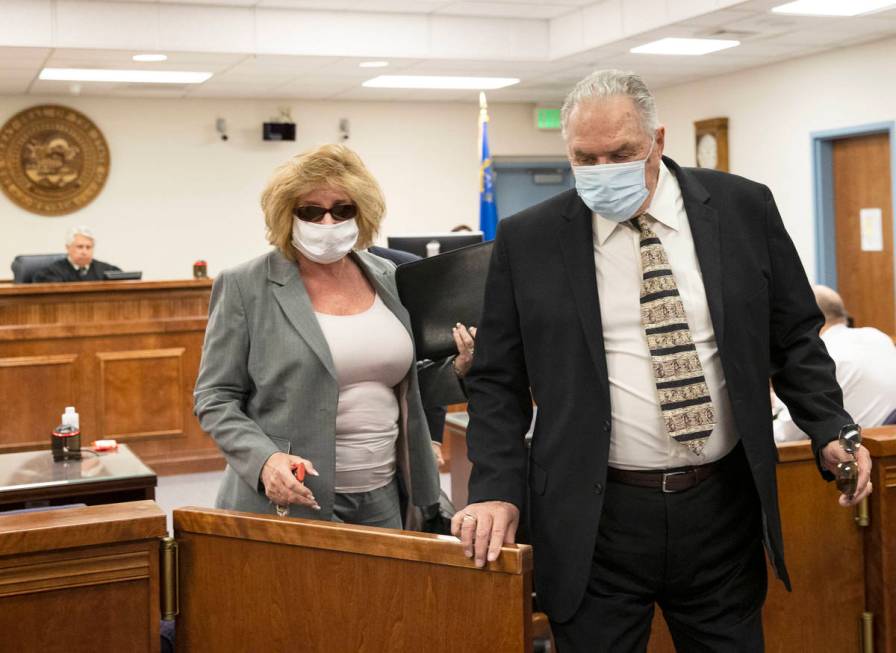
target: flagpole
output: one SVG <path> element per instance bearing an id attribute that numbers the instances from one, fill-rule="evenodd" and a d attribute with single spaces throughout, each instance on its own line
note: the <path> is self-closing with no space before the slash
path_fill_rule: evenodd
<path id="1" fill-rule="evenodd" d="M 479 104 L 480 108 L 479 117 L 478 144 L 477 142 L 477 159 L 481 159 L 482 153 L 483 127 L 482 129 L 482 124 L 489 122 L 487 110 L 488 107 L 485 92 L 481 91 L 479 95 Z"/>

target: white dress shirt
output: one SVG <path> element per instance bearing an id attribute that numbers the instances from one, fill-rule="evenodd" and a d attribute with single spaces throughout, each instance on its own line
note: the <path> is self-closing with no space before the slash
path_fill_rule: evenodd
<path id="1" fill-rule="evenodd" d="M 864 427 L 880 426 L 896 407 L 896 348 L 889 336 L 874 328 L 848 328 L 844 323 L 827 328 L 821 336 L 836 366 L 836 378 L 843 391 L 845 409 L 857 423 Z M 774 423 L 775 439 L 780 442 L 803 439 L 808 437 L 793 421 L 788 411 L 785 407 L 776 417 Z"/>
<path id="2" fill-rule="evenodd" d="M 633 470 L 662 469 L 704 464 L 720 459 L 732 450 L 738 439 L 732 420 L 730 403 L 693 240 L 679 185 L 673 174 L 661 162 L 657 188 L 647 212 L 656 219 L 652 227 L 664 246 L 685 310 L 715 411 L 716 425 L 701 455 L 694 454 L 686 446 L 671 439 L 665 431 L 646 336 L 640 320 L 640 298 L 641 270 L 639 233 L 627 224 L 619 224 L 595 214 L 592 219 L 597 282 L 610 387 L 612 426 L 609 460 L 610 467 Z"/>

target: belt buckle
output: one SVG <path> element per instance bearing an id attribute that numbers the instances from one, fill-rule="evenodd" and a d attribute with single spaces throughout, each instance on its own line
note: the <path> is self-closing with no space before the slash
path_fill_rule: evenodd
<path id="1" fill-rule="evenodd" d="M 678 471 L 674 472 L 667 472 L 663 473 L 662 480 L 662 493 L 675 493 L 679 491 L 677 490 L 668 489 L 667 484 L 667 479 L 672 476 L 684 475 L 690 473 L 689 471 Z"/>

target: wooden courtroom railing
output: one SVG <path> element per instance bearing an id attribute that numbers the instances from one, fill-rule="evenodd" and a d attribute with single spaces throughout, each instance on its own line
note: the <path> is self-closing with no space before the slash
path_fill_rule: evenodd
<path id="1" fill-rule="evenodd" d="M 165 535 L 165 514 L 151 501 L 133 502 L 0 516 L 0 652 L 99 653 L 104 652 L 155 653 L 159 652 L 159 539 Z"/>
<path id="2" fill-rule="evenodd" d="M 177 627 L 177 648 L 189 651 L 299 651 L 323 653 L 426 652 L 512 653 L 531 650 L 531 549 L 524 545 L 504 547 L 498 559 L 480 571 L 463 555 L 455 538 L 210 509 L 187 508 L 174 511 L 175 536 L 179 546 L 180 609 Z"/>
<path id="3" fill-rule="evenodd" d="M 873 640 L 875 653 L 896 653 L 896 426 L 864 429 L 865 444 L 873 457 L 873 494 L 865 506 L 858 510 L 843 509 L 838 504 L 836 486 L 821 481 L 808 441 L 784 443 L 778 446 L 780 463 L 777 472 L 786 557 L 794 591 L 788 594 L 769 567 L 769 591 L 764 613 L 767 652 L 789 653 L 797 650 L 866 652 Z M 471 467 L 466 455 L 464 416 L 449 415 L 444 439 L 451 453 L 452 499 L 459 508 L 466 504 L 466 487 Z M 672 653 L 674 649 L 669 633 L 658 610 L 649 649 L 650 653 Z"/>
<path id="4" fill-rule="evenodd" d="M 0 453 L 46 447 L 65 406 L 74 405 L 80 413 L 83 444 L 99 438 L 113 438 L 126 443 L 160 475 L 223 468 L 223 459 L 192 413 L 192 391 L 196 379 L 206 323 L 211 280 L 87 282 L 64 284 L 0 284 Z"/>
<path id="5" fill-rule="evenodd" d="M 837 502 L 838 493 L 833 483 L 827 484 L 820 479 L 808 441 L 783 443 L 778 446 L 780 462 L 777 472 L 786 558 L 794 590 L 789 594 L 769 569 L 769 591 L 763 615 L 767 653 L 790 653 L 794 651 L 824 651 L 896 653 L 896 520 L 896 426 L 864 430 L 864 443 L 872 454 L 874 491 L 866 507 L 853 510 L 841 508 Z M 662 617 L 656 616 L 649 653 L 672 653 L 674 648 Z"/>

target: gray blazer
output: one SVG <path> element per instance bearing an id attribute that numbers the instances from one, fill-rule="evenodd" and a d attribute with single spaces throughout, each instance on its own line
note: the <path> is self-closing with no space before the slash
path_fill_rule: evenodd
<path id="1" fill-rule="evenodd" d="M 290 507 L 290 516 L 331 520 L 334 500 L 335 456 L 335 422 L 339 389 L 330 350 L 316 318 L 297 266 L 276 250 L 220 274 L 213 285 L 203 352 L 195 392 L 195 412 L 204 430 L 212 435 L 228 462 L 216 502 L 217 507 L 259 513 L 274 513 L 259 478 L 263 465 L 277 450 L 298 455 L 311 460 L 321 476 L 307 476 L 305 481 L 321 507 L 320 513 L 296 504 Z M 439 480 L 420 398 L 416 368 L 412 364 L 399 387 L 400 418 L 397 451 L 398 474 L 409 499 L 408 505 L 429 506 L 439 501 Z M 410 333 L 410 318 L 398 299 L 392 263 L 366 252 L 351 253 L 380 297 Z"/>

